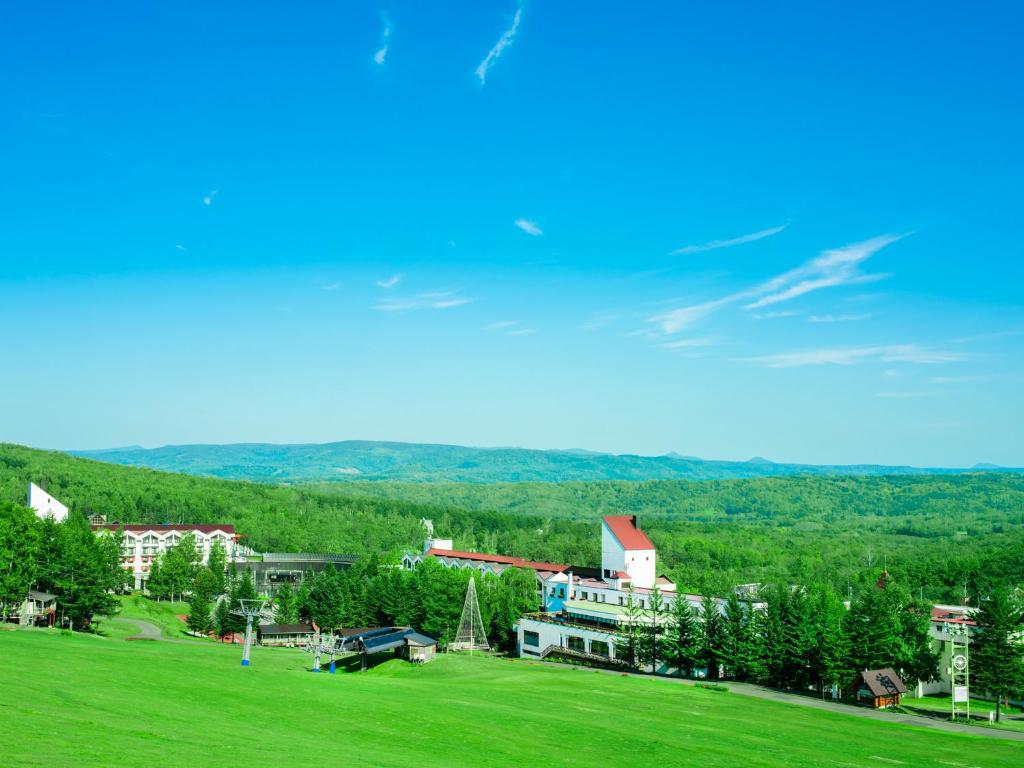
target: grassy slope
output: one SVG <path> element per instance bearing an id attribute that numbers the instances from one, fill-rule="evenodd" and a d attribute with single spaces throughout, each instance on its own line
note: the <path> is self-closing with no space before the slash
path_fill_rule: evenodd
<path id="1" fill-rule="evenodd" d="M 0 691 L 0 717 L 6 734 L 0 741 L 0 765 L 225 765 L 242 759 L 253 764 L 358 764 L 382 766 L 628 765 L 641 760 L 650 766 L 847 766 L 873 764 L 1012 766 L 1024 765 L 1024 745 L 960 735 L 938 733 L 698 689 L 660 680 L 629 678 L 486 658 L 446 657 L 420 668 L 391 661 L 365 674 L 313 675 L 304 672 L 309 657 L 291 650 L 255 649 L 251 669 L 240 668 L 238 649 L 214 644 L 134 643 L 41 631 L 0 632 Z"/>

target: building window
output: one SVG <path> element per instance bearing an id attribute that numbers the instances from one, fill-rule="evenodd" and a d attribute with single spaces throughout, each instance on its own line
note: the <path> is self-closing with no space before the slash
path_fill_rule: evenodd
<path id="1" fill-rule="evenodd" d="M 619 596 L 618 599 L 619 605 L 622 606 L 625 604 L 625 601 L 623 596 Z"/>
<path id="2" fill-rule="evenodd" d="M 587 594 L 585 591 L 583 594 L 583 599 L 586 600 L 587 598 Z"/>
<path id="3" fill-rule="evenodd" d="M 539 633 L 532 631 L 523 631 L 523 644 L 526 646 L 539 647 Z"/>
<path id="4" fill-rule="evenodd" d="M 571 650 L 585 652 L 585 641 L 583 637 L 577 636 L 567 636 L 567 647 Z"/>
<path id="5" fill-rule="evenodd" d="M 610 655 L 608 643 L 604 641 L 592 640 L 591 643 L 591 653 L 597 655 L 605 657 L 609 657 Z"/>

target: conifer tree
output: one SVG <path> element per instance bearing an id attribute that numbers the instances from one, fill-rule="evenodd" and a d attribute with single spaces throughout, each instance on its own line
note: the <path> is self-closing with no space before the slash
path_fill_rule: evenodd
<path id="1" fill-rule="evenodd" d="M 616 658 L 622 661 L 630 667 L 637 667 L 641 662 L 641 648 L 645 634 L 643 624 L 643 609 L 630 584 L 628 588 L 623 619 L 619 627 L 620 636 L 616 643 Z"/>
<path id="2" fill-rule="evenodd" d="M 228 633 L 233 631 L 232 627 L 234 618 L 230 612 L 230 597 L 225 594 L 219 601 L 214 612 L 213 627 L 218 637 L 223 639 Z"/>
<path id="3" fill-rule="evenodd" d="M 296 596 L 290 584 L 284 584 L 279 589 L 274 599 L 274 621 L 280 624 L 291 624 L 298 622 L 298 616 L 296 600 Z"/>
<path id="4" fill-rule="evenodd" d="M 662 660 L 662 643 L 665 626 L 666 615 L 665 602 L 659 589 L 656 585 L 650 593 L 648 607 L 642 612 L 646 620 L 642 628 L 642 637 L 638 652 L 640 664 L 645 667 L 649 667 L 656 672 Z"/>
<path id="5" fill-rule="evenodd" d="M 193 593 L 190 602 L 190 608 L 186 623 L 190 630 L 195 633 L 204 634 L 210 630 L 212 622 L 211 614 L 212 604 L 209 596 L 206 591 L 197 589 Z"/>
<path id="6" fill-rule="evenodd" d="M 695 614 L 684 594 L 678 594 L 670 613 L 668 625 L 662 639 L 662 656 L 668 665 L 675 668 L 680 677 L 691 675 L 701 655 L 701 644 L 700 631 Z"/>
<path id="7" fill-rule="evenodd" d="M 708 595 L 703 597 L 701 607 L 701 660 L 706 666 L 706 674 L 708 679 L 718 679 L 723 655 L 723 639 L 722 617 L 719 611 L 717 602 L 714 597 Z"/>
<path id="8" fill-rule="evenodd" d="M 1024 691 L 1024 641 L 1020 638 L 1024 627 L 1024 614 L 1019 606 L 1014 603 L 1006 589 L 996 589 L 980 600 L 978 609 L 973 617 L 977 624 L 977 634 L 973 637 L 970 648 L 971 683 L 975 689 L 994 697 L 996 701 L 995 720 L 1000 722 L 1002 702 L 1014 694 Z"/>

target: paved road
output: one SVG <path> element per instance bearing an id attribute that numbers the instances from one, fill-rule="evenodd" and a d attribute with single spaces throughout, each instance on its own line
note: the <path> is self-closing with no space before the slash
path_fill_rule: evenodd
<path id="1" fill-rule="evenodd" d="M 980 726 L 972 726 L 928 717 L 864 708 L 785 692 L 750 684 L 725 681 L 729 691 L 741 695 L 804 707 L 836 712 L 844 715 L 906 724 L 936 730 L 991 738 L 1024 742 L 1024 732 L 1012 731 Z M 699 681 L 667 677 L 657 677 L 636 673 L 626 673 L 670 683 L 696 685 Z M 593 668 L 553 662 L 536 662 L 568 668 L 592 671 Z M 620 670 L 597 670 L 609 674 L 622 675 Z"/>
<path id="2" fill-rule="evenodd" d="M 131 640 L 165 640 L 159 627 L 153 623 L 140 619 L 116 617 L 108 620 L 113 622 L 130 624 L 138 627 L 141 633 L 129 636 L 124 639 Z"/>

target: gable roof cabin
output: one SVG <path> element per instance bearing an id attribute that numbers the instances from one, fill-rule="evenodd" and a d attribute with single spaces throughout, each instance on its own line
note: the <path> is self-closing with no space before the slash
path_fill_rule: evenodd
<path id="1" fill-rule="evenodd" d="M 865 670 L 859 673 L 854 683 L 858 702 L 877 708 L 899 705 L 900 696 L 908 690 L 901 679 L 891 667 L 873 670 Z"/>

